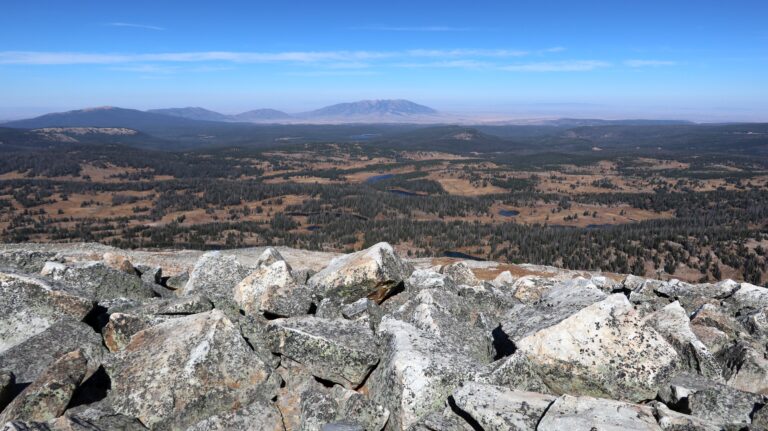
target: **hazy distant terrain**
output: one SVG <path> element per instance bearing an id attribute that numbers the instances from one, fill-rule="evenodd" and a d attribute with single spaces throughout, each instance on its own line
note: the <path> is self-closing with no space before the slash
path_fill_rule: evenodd
<path id="1" fill-rule="evenodd" d="M 256 124 L 216 120 L 210 112 L 191 109 L 174 114 L 105 108 L 54 114 L 7 124 L 0 129 L 0 236 L 6 242 L 47 241 L 96 241 L 126 247 L 234 247 L 258 245 L 285 245 L 316 250 L 349 251 L 386 239 L 411 256 L 453 255 L 510 262 L 524 262 L 698 281 L 728 277 L 762 284 L 768 279 L 765 250 L 768 246 L 768 124 L 700 124 L 635 120 L 618 121 L 566 119 L 526 125 L 322 124 Z M 330 108 L 327 115 L 354 115 L 379 109 L 375 105 L 351 105 Z"/>

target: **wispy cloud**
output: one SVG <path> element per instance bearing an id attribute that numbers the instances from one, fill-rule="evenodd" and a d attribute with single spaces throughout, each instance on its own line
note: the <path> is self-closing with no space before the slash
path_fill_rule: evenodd
<path id="1" fill-rule="evenodd" d="M 678 63 L 674 61 L 664 60 L 646 60 L 634 59 L 624 61 L 624 65 L 635 68 L 646 67 L 654 67 L 669 66 L 673 66 Z"/>
<path id="2" fill-rule="evenodd" d="M 612 65 L 610 62 L 595 60 L 567 60 L 569 61 L 546 62 L 538 62 L 509 65 L 500 67 L 501 70 L 516 72 L 581 72 L 590 71 L 602 68 L 606 68 Z"/>
<path id="3" fill-rule="evenodd" d="M 106 23 L 105 25 L 113 27 L 123 27 L 141 29 L 158 31 L 162 31 L 166 30 L 166 28 L 158 26 L 142 24 L 135 23 L 117 22 Z"/>
<path id="4" fill-rule="evenodd" d="M 384 31 L 397 32 L 461 32 L 477 30 L 470 27 L 465 27 L 443 26 L 436 25 L 434 26 L 374 26 L 352 27 L 352 30 Z"/>

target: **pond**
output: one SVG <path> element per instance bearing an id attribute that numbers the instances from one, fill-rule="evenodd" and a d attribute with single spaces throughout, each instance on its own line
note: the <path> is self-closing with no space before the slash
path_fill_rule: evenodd
<path id="1" fill-rule="evenodd" d="M 376 183 L 380 181 L 388 179 L 394 177 L 394 174 L 383 174 L 381 175 L 377 175 L 369 177 L 365 180 L 365 183 L 370 184 Z"/>
<path id="2" fill-rule="evenodd" d="M 316 231 L 321 229 L 321 226 L 315 225 L 311 225 L 306 227 L 306 230 L 311 231 Z"/>
<path id="3" fill-rule="evenodd" d="M 519 215 L 520 214 L 519 211 L 515 210 L 500 210 L 498 213 L 499 215 L 507 217 L 514 217 Z"/>
<path id="4" fill-rule="evenodd" d="M 485 261 L 485 259 L 460 252 L 454 251 L 446 251 L 443 253 L 445 257 L 457 258 L 470 260 L 481 261 Z"/>

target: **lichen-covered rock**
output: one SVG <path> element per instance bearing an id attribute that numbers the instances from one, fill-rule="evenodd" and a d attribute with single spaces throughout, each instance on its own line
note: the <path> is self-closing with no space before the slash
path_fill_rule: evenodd
<path id="1" fill-rule="evenodd" d="M 559 284 L 547 288 L 536 301 L 531 304 L 519 304 L 512 306 L 502 319 L 502 329 L 507 336 L 515 342 L 540 330 L 557 324 L 582 309 L 606 298 L 606 294 L 594 286 L 584 286 L 576 288 L 569 285 Z M 523 283 L 526 278 L 521 278 L 518 282 Z"/>
<path id="2" fill-rule="evenodd" d="M 719 426 L 726 426 L 740 428 L 750 424 L 752 413 L 758 408 L 766 403 L 766 397 L 761 395 L 737 390 L 702 377 L 688 374 L 680 374 L 675 377 L 659 391 L 659 398 L 669 406 L 679 406 L 686 409 L 693 416 L 713 423 Z"/>
<path id="3" fill-rule="evenodd" d="M 279 261 L 286 261 L 283 257 L 279 252 L 279 251 L 272 247 L 267 247 L 261 254 L 257 259 L 255 265 L 258 268 L 264 266 L 269 266 Z"/>
<path id="4" fill-rule="evenodd" d="M 77 350 L 64 355 L 57 360 L 32 383 L 28 386 L 5 408 L 0 416 L 0 424 L 13 420 L 42 422 L 52 420 L 64 412 L 77 386 L 81 383 L 87 372 L 87 360 L 81 351 Z"/>
<path id="5" fill-rule="evenodd" d="M 52 422 L 49 422 L 55 431 L 108 431 L 112 430 L 127 431 L 146 431 L 147 429 L 138 419 L 130 417 L 117 413 L 102 401 L 70 408 L 61 416 Z"/>
<path id="6" fill-rule="evenodd" d="M 101 337 L 89 325 L 73 320 L 63 320 L 54 324 L 42 332 L 7 350 L 0 354 L 0 369 L 11 371 L 15 375 L 17 383 L 22 384 L 33 382 L 54 362 L 63 355 L 69 352 L 80 349 L 88 361 L 88 376 L 97 370 L 100 365 L 106 350 L 102 345 Z"/>
<path id="7" fill-rule="evenodd" d="M 54 430 L 45 423 L 39 422 L 10 421 L 1 426 L 0 427 L 0 431 L 57 431 L 59 430 Z"/>
<path id="8" fill-rule="evenodd" d="M 285 317 L 295 316 L 307 314 L 311 307 L 313 299 L 309 288 L 300 284 L 294 279 L 291 268 L 284 260 L 279 260 L 268 265 L 264 264 L 236 285 L 234 291 L 234 298 L 242 310 L 249 314 L 264 313 Z"/>
<path id="9" fill-rule="evenodd" d="M 302 364 L 315 376 L 341 384 L 349 388 L 356 388 L 361 384 L 379 361 L 378 347 L 373 333 L 367 325 L 347 320 L 332 320 L 308 316 L 270 321 L 267 329 L 272 351 Z"/>
<path id="10" fill-rule="evenodd" d="M 650 407 L 612 400 L 595 398 L 586 396 L 576 397 L 569 395 L 564 395 L 555 400 L 544 415 L 536 428 L 539 431 L 589 431 L 593 430 L 606 431 L 656 431 L 661 429 L 657 423 L 653 411 Z"/>
<path id="11" fill-rule="evenodd" d="M 128 257 L 117 253 L 111 252 L 107 252 L 102 255 L 102 259 L 104 263 L 107 267 L 127 273 L 132 275 L 136 275 L 136 270 L 131 262 Z"/>
<path id="12" fill-rule="evenodd" d="M 53 251 L 25 250 L 4 250 L 0 251 L 0 267 L 31 274 L 38 273 L 42 270 L 46 262 L 57 260 L 59 257 L 57 252 Z"/>
<path id="13" fill-rule="evenodd" d="M 450 340 L 452 344 L 460 348 L 463 354 L 482 363 L 490 363 L 494 355 L 494 350 L 492 346 L 491 327 L 485 327 L 482 313 L 490 301 L 485 303 L 460 296 L 449 291 L 434 289 L 424 289 L 415 294 L 412 299 L 407 302 L 391 315 L 403 321 L 407 322 L 439 339 Z"/>
<path id="14" fill-rule="evenodd" d="M 132 336 L 138 332 L 160 323 L 167 321 L 170 317 L 132 315 L 123 313 L 112 313 L 109 317 L 109 321 L 102 330 L 102 334 L 105 346 L 112 352 L 116 352 L 124 349 L 129 343 Z"/>
<path id="15" fill-rule="evenodd" d="M 310 278 L 309 285 L 319 294 L 324 297 L 338 298 L 345 302 L 353 302 L 363 297 L 367 297 L 381 303 L 397 286 L 411 274 L 411 268 L 396 255 L 392 246 L 386 243 L 379 243 L 365 250 L 334 258 L 327 267 Z"/>
<path id="16" fill-rule="evenodd" d="M 415 269 L 404 283 L 406 291 L 417 291 L 423 289 L 432 289 L 453 290 L 456 288 L 456 284 L 453 279 L 446 274 L 440 273 L 430 269 Z"/>
<path id="17" fill-rule="evenodd" d="M 538 331 L 518 341 L 516 345 L 530 360 L 547 385 L 553 392 L 607 397 L 625 400 L 638 401 L 654 398 L 660 384 L 671 375 L 678 365 L 679 357 L 670 344 L 655 330 L 643 324 L 625 296 L 616 294 L 581 310 L 555 325 Z"/>
<path id="18" fill-rule="evenodd" d="M 482 365 L 468 357 L 448 340 L 440 339 L 405 322 L 384 316 L 379 326 L 379 334 L 384 338 L 384 348 L 381 362 L 371 376 L 368 383 L 372 400 L 390 410 L 391 415 L 386 430 L 405 429 L 415 424 L 423 416 L 440 408 L 460 383 L 468 380 L 482 369 Z"/>
<path id="19" fill-rule="evenodd" d="M 199 258 L 190 274 L 187 282 L 181 291 L 181 295 L 203 294 L 215 303 L 233 301 L 233 290 L 236 285 L 252 272 L 251 268 L 241 264 L 234 256 L 225 255 L 218 251 L 212 251 L 204 254 Z"/>
<path id="20" fill-rule="evenodd" d="M 160 315 L 173 316 L 195 314 L 209 311 L 213 308 L 213 304 L 205 295 L 194 294 L 192 295 L 176 298 L 161 299 L 157 298 L 152 300 L 146 301 L 135 307 L 124 307 L 119 310 L 138 315 Z M 116 309 L 109 311 L 117 311 Z"/>
<path id="21" fill-rule="evenodd" d="M 752 343 L 747 340 L 742 340 L 724 349 L 720 354 L 721 361 L 724 365 L 723 376 L 728 386 L 744 391 L 768 395 L 768 358 L 765 351 L 765 347 L 756 343 Z"/>
<path id="22" fill-rule="evenodd" d="M 5 351 L 33 336 L 42 332 L 55 323 L 63 319 L 83 320 L 94 307 L 93 301 L 67 293 L 62 286 L 46 281 L 34 276 L 4 272 L 0 272 L 0 354 Z"/>
<path id="23" fill-rule="evenodd" d="M 716 424 L 699 418 L 674 411 L 670 409 L 662 403 L 655 401 L 648 404 L 652 407 L 659 426 L 663 431 L 720 431 L 722 428 Z"/>
<path id="24" fill-rule="evenodd" d="M 683 367 L 691 371 L 716 380 L 721 379 L 720 367 L 716 362 L 714 357 L 691 329 L 690 322 L 687 314 L 677 301 L 646 317 L 645 321 L 655 329 L 674 347 L 681 359 Z"/>
<path id="25" fill-rule="evenodd" d="M 235 411 L 221 413 L 204 419 L 187 428 L 186 431 L 227 431 L 231 430 L 254 431 L 284 431 L 283 421 L 279 411 L 273 404 L 265 401 L 257 401 Z"/>
<path id="26" fill-rule="evenodd" d="M 465 419 L 458 415 L 448 407 L 443 410 L 429 413 L 421 418 L 414 424 L 407 428 L 407 431 L 477 431 Z"/>
<path id="27" fill-rule="evenodd" d="M 173 319 L 135 334 L 128 345 L 106 367 L 111 380 L 110 403 L 117 412 L 140 419 L 143 424 L 154 429 L 183 429 L 211 416 L 228 412 L 257 399 L 269 399 L 275 392 L 278 381 L 271 377 L 272 369 L 259 360 L 241 336 L 237 327 L 218 310 Z"/>
<path id="28" fill-rule="evenodd" d="M 544 382 L 542 378 L 536 371 L 532 363 L 524 353 L 520 352 L 515 353 L 498 360 L 487 366 L 472 379 L 480 383 L 507 387 L 520 391 L 548 394 L 551 392 Z"/>
<path id="29" fill-rule="evenodd" d="M 128 273 L 124 271 L 111 268 L 101 261 L 93 261 L 91 262 L 80 262 L 66 265 L 61 268 L 53 268 L 48 276 L 52 279 L 68 286 L 68 290 L 77 295 L 96 300 L 113 299 L 117 298 L 142 299 L 151 298 L 157 296 L 150 285 L 144 283 L 137 273 Z"/>
<path id="30" fill-rule="evenodd" d="M 522 431 L 534 429 L 546 410 L 555 400 L 556 396 L 528 392 L 516 391 L 505 387 L 472 383 L 467 383 L 453 393 L 453 398 L 456 406 L 462 411 L 469 415 L 486 431 L 510 431 L 517 430 Z"/>
<path id="31" fill-rule="evenodd" d="M 482 281 L 477 278 L 474 273 L 465 262 L 461 261 L 442 267 L 440 272 L 446 275 L 457 285 L 463 285 L 474 286 L 482 284 Z"/>

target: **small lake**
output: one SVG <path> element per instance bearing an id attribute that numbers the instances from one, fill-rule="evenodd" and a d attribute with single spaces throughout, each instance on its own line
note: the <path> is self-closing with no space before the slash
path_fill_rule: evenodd
<path id="1" fill-rule="evenodd" d="M 520 214 L 519 211 L 513 210 L 500 210 L 498 213 L 499 215 L 507 217 L 514 217 L 519 215 Z"/>
<path id="2" fill-rule="evenodd" d="M 316 225 L 306 226 L 306 230 L 311 231 L 317 231 L 321 229 L 321 226 Z"/>
<path id="3" fill-rule="evenodd" d="M 394 174 L 383 174 L 381 175 L 377 175 L 369 177 L 365 180 L 365 183 L 370 184 L 376 183 L 380 181 L 388 179 L 394 177 Z"/>
<path id="4" fill-rule="evenodd" d="M 485 261 L 486 259 L 455 251 L 445 251 L 443 254 L 445 257 L 456 258 L 479 261 Z"/>

